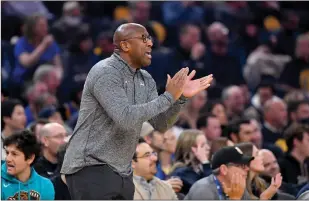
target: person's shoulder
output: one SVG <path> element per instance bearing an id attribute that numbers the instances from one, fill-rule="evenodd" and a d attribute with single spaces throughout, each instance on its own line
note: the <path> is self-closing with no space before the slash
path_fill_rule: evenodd
<path id="1" fill-rule="evenodd" d="M 35 179 L 41 183 L 43 185 L 52 185 L 52 184 L 51 180 L 47 178 L 40 175 L 36 172 L 36 178 Z"/>
<path id="2" fill-rule="evenodd" d="M 14 47 L 16 48 L 14 49 L 18 48 L 27 47 L 30 45 L 27 40 L 24 36 L 23 36 L 19 38 L 16 43 Z"/>
<path id="3" fill-rule="evenodd" d="M 172 188 L 170 184 L 165 181 L 158 178 L 159 177 L 155 177 L 153 178 L 155 181 L 157 183 L 155 184 L 164 188 Z"/>
<path id="4" fill-rule="evenodd" d="M 40 193 L 51 194 L 49 193 L 54 193 L 54 185 L 50 179 L 43 177 L 44 176 L 37 175 L 37 180 L 40 180 L 40 182 L 39 182 L 42 189 L 41 188 L 42 192 Z"/>
<path id="5" fill-rule="evenodd" d="M 108 57 L 108 58 L 98 61 L 91 69 L 89 73 L 89 75 L 98 76 L 100 77 L 105 75 L 108 76 L 110 74 L 119 74 L 120 72 L 120 70 L 115 67 L 115 63 L 113 62 L 111 57 Z"/>
<path id="6" fill-rule="evenodd" d="M 209 175 L 208 177 L 204 177 L 204 178 L 198 180 L 198 182 L 197 180 L 195 184 L 199 186 L 203 186 L 207 185 L 212 184 L 213 179 L 213 175 Z"/>
<path id="7" fill-rule="evenodd" d="M 16 45 L 19 44 L 24 44 L 28 43 L 25 37 L 23 36 L 19 38 L 18 39 L 16 43 Z"/>
<path id="8" fill-rule="evenodd" d="M 147 71 L 143 69 L 140 69 L 140 71 L 144 78 L 149 79 L 153 79 L 150 73 Z"/>
<path id="9" fill-rule="evenodd" d="M 214 190 L 210 186 L 214 184 L 210 181 L 213 180 L 213 175 L 209 175 L 211 176 L 205 177 L 195 182 L 191 187 L 189 192 L 187 196 L 189 196 L 186 198 L 199 199 L 216 199 L 212 196 L 214 196 L 212 192 Z"/>

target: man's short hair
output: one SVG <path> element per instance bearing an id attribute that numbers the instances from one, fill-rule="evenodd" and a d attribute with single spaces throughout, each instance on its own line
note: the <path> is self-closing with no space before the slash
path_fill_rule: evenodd
<path id="1" fill-rule="evenodd" d="M 293 101 L 289 103 L 288 104 L 288 110 L 289 116 L 292 112 L 296 112 L 299 108 L 301 105 L 305 105 L 305 104 L 309 105 L 309 101 L 305 100 L 296 100 L 298 101 Z"/>
<path id="2" fill-rule="evenodd" d="M 17 99 L 6 99 L 8 100 L 4 100 L 1 105 L 1 128 L 3 131 L 5 124 L 3 118 L 6 117 L 12 118 L 11 117 L 13 112 L 16 106 L 19 105 L 23 106 L 22 102 Z"/>
<path id="3" fill-rule="evenodd" d="M 33 76 L 33 82 L 35 83 L 39 81 L 44 81 L 44 80 L 51 72 L 55 71 L 55 67 L 51 65 L 43 64 L 45 65 L 41 65 L 35 72 Z"/>
<path id="4" fill-rule="evenodd" d="M 233 93 L 233 92 L 235 89 L 239 89 L 239 86 L 235 85 L 230 85 L 232 86 L 229 86 L 223 89 L 222 94 L 222 101 L 224 101 L 228 99 Z"/>
<path id="5" fill-rule="evenodd" d="M 231 141 L 231 134 L 233 133 L 237 135 L 239 135 L 241 125 L 244 124 L 250 124 L 250 120 L 243 118 L 239 118 L 241 119 L 237 119 L 231 122 L 228 126 L 228 137 Z"/>
<path id="6" fill-rule="evenodd" d="M 302 141 L 304 136 L 304 133 L 309 133 L 309 127 L 306 125 L 301 124 L 297 123 L 292 123 L 284 132 L 284 139 L 286 140 L 286 144 L 288 148 L 288 152 L 290 152 L 293 150 L 294 146 L 294 139 L 296 139 L 300 141 Z"/>
<path id="7" fill-rule="evenodd" d="M 40 118 L 40 119 L 37 120 L 31 123 L 30 124 L 28 127 L 29 130 L 34 133 L 35 131 L 36 126 L 39 124 L 43 124 L 44 125 L 50 123 L 49 120 Z"/>
<path id="8" fill-rule="evenodd" d="M 146 142 L 141 136 L 138 141 L 138 142 L 137 146 L 143 143 L 147 143 Z M 137 153 L 136 150 L 133 156 L 133 160 L 136 161 L 137 161 Z"/>
<path id="9" fill-rule="evenodd" d="M 262 83 L 258 84 L 257 89 L 257 91 L 262 88 L 268 88 L 272 91 L 273 95 L 275 92 L 275 88 L 273 83 L 269 81 L 262 81 L 260 82 Z"/>
<path id="10" fill-rule="evenodd" d="M 218 118 L 214 115 L 209 113 L 204 115 L 203 115 L 198 118 L 197 123 L 197 128 L 200 129 L 204 127 L 207 127 L 208 125 L 208 119 L 211 118 Z"/>
<path id="11" fill-rule="evenodd" d="M 9 146 L 11 145 L 15 145 L 19 151 L 20 150 L 25 156 L 25 160 L 29 159 L 33 155 L 35 155 L 35 158 L 31 165 L 33 165 L 40 155 L 41 150 L 41 146 L 36 137 L 32 132 L 26 129 L 24 129 L 24 130 L 13 133 L 12 135 L 4 139 L 3 143 L 3 147 Z"/>

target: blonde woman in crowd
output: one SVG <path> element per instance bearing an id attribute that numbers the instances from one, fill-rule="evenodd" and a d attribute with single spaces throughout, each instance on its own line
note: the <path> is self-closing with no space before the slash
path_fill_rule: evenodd
<path id="1" fill-rule="evenodd" d="M 179 137 L 177 143 L 175 155 L 175 162 L 171 172 L 171 176 L 176 176 L 180 178 L 183 182 L 183 187 L 179 193 L 187 194 L 191 186 L 197 181 L 202 178 L 209 176 L 212 172 L 209 161 L 209 148 L 206 137 L 203 132 L 193 129 L 188 130 L 184 130 Z"/>

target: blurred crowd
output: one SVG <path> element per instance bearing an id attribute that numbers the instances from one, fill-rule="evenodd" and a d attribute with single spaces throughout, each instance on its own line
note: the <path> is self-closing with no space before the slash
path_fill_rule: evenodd
<path id="1" fill-rule="evenodd" d="M 144 25 L 153 38 L 152 63 L 146 69 L 155 79 L 159 93 L 164 93 L 167 74 L 173 75 L 182 68 L 187 66 L 192 70 L 196 70 L 196 78 L 210 74 L 214 74 L 214 81 L 209 89 L 200 93 L 192 98 L 181 113 L 176 125 L 165 133 L 160 133 L 145 121 L 141 133 L 141 138 L 132 161 L 134 171 L 135 199 L 217 199 L 217 179 L 239 183 L 245 176 L 245 184 L 236 187 L 245 191 L 230 190 L 229 197 L 249 199 L 309 199 L 309 5 L 304 2 L 280 2 L 276 1 L 262 2 L 231 1 L 207 2 L 184 1 L 158 2 L 72 2 L 48 2 L 41 1 L 27 2 L 1 1 L 1 143 L 12 149 L 2 149 L 2 161 L 13 166 L 20 164 L 32 165 L 39 176 L 51 179 L 56 199 L 71 199 L 63 178 L 59 173 L 65 151 L 65 146 L 73 132 L 76 125 L 84 82 L 89 71 L 95 63 L 110 56 L 113 52 L 113 31 L 123 22 L 134 22 Z M 239 154 L 255 158 L 247 165 L 237 165 L 237 158 Z M 10 155 L 15 151 L 11 146 L 17 143 L 27 160 Z M 37 154 L 32 139 L 41 145 L 41 154 Z M 38 160 L 27 161 L 33 152 Z M 242 177 L 231 176 L 237 171 Z M 10 177 L 2 176 L 5 180 L 10 181 Z M 35 135 L 34 139 L 29 135 L 29 131 Z"/>

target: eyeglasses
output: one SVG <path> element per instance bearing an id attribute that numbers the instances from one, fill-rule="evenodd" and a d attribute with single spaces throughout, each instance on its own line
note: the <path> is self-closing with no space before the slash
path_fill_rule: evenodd
<path id="1" fill-rule="evenodd" d="M 136 159 L 139 158 L 149 158 L 149 160 L 151 156 L 153 156 L 157 157 L 158 153 L 157 155 L 157 152 L 150 152 L 152 153 L 148 152 L 143 155 L 139 157 L 136 157 Z"/>
<path id="2" fill-rule="evenodd" d="M 140 37 L 141 36 L 137 37 L 133 37 L 123 40 L 124 41 L 132 39 L 140 39 L 145 43 L 147 43 L 150 39 L 150 41 L 154 41 L 152 39 L 152 36 L 149 35 L 145 36 L 147 35 L 143 35 Z"/>
<path id="3" fill-rule="evenodd" d="M 45 136 L 48 138 L 52 138 L 60 140 L 63 139 L 69 135 L 67 134 L 56 134 L 58 135 L 50 136 Z"/>

